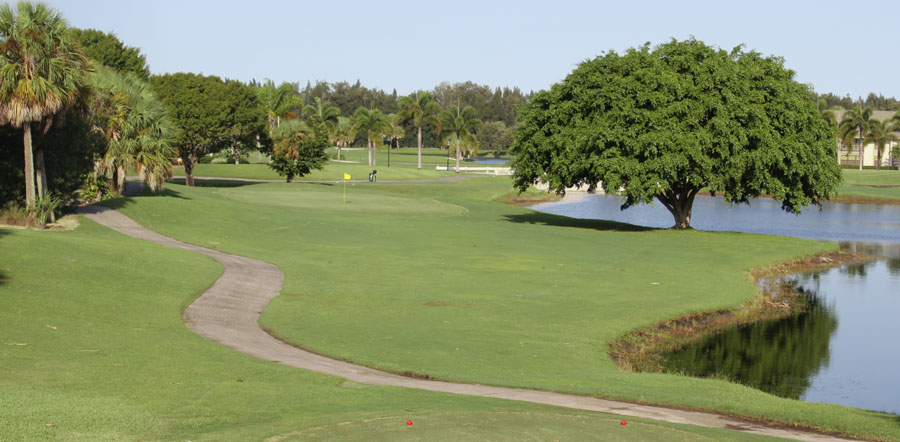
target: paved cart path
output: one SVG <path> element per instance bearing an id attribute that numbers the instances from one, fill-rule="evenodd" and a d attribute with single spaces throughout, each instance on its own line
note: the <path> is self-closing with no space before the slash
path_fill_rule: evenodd
<path id="1" fill-rule="evenodd" d="M 830 441 L 851 440 L 791 429 L 775 428 L 711 413 L 688 411 L 587 397 L 532 390 L 457 383 L 410 378 L 328 358 L 293 347 L 269 335 L 260 328 L 257 321 L 261 312 L 271 299 L 280 294 L 284 275 L 276 266 L 259 260 L 232 255 L 175 240 L 144 228 L 133 220 L 110 208 L 91 206 L 81 208 L 79 212 L 88 218 L 121 233 L 166 246 L 197 252 L 209 256 L 223 264 L 224 272 L 216 282 L 185 310 L 183 319 L 189 329 L 206 338 L 238 351 L 263 359 L 331 375 L 366 384 L 394 386 L 449 393 L 507 399 L 679 423 L 737 430 L 758 434 L 808 441 Z"/>

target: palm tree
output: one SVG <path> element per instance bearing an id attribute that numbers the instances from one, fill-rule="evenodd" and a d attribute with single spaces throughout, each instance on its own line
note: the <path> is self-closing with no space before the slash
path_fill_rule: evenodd
<path id="1" fill-rule="evenodd" d="M 293 107 L 299 103 L 299 98 L 295 96 L 293 86 L 287 82 L 283 82 L 280 86 L 276 87 L 272 80 L 266 79 L 262 86 L 257 91 L 259 100 L 266 112 L 269 125 L 269 135 L 271 137 L 275 128 L 280 125 L 281 119 L 290 115 Z"/>
<path id="2" fill-rule="evenodd" d="M 355 130 L 365 132 L 367 136 L 368 156 L 368 165 L 373 166 L 377 165 L 377 160 L 375 157 L 375 150 L 380 144 L 385 133 L 386 119 L 385 115 L 378 109 L 371 109 L 360 107 L 356 109 L 353 117 Z"/>
<path id="3" fill-rule="evenodd" d="M 455 146 L 456 166 L 456 171 L 458 174 L 462 150 L 465 148 L 471 151 L 477 149 L 478 142 L 474 132 L 481 126 L 482 122 L 476 118 L 477 112 L 472 106 L 467 106 L 461 110 L 458 103 L 454 110 L 444 110 L 439 114 L 440 128 L 444 140 L 450 140 L 451 146 Z"/>
<path id="4" fill-rule="evenodd" d="M 869 122 L 868 132 L 863 140 L 863 145 L 870 143 L 874 144 L 876 148 L 877 161 L 876 162 L 878 170 L 881 170 L 882 155 L 885 147 L 889 142 L 898 141 L 898 136 L 893 132 L 895 128 L 889 121 L 883 121 L 874 119 Z"/>
<path id="5" fill-rule="evenodd" d="M 80 91 L 87 65 L 85 57 L 75 49 L 75 45 L 70 40 L 66 22 L 58 12 L 42 3 L 19 1 L 14 12 L 8 4 L 0 6 L 0 80 L 0 123 L 23 128 L 23 143 L 25 159 L 26 208 L 33 209 L 35 205 L 35 166 L 32 142 L 32 130 L 36 127 L 44 133 L 50 128 L 54 116 L 59 114 L 74 103 Z M 42 151 L 38 150 L 37 158 L 38 164 L 42 164 Z M 46 181 L 45 175 L 41 169 L 39 179 Z M 46 192 L 46 186 L 42 186 L 41 193 Z"/>
<path id="6" fill-rule="evenodd" d="M 133 166 L 142 181 L 154 191 L 164 186 L 165 180 L 171 177 L 171 164 L 176 154 L 172 142 L 174 127 L 164 104 L 155 97 L 148 83 L 131 74 L 123 75 L 109 68 L 101 67 L 92 75 L 92 83 L 98 94 L 94 111 L 94 124 L 106 137 L 108 144 L 107 152 L 96 167 L 100 173 L 109 174 L 111 191 L 119 194 L 123 190 L 126 171 Z"/>
<path id="7" fill-rule="evenodd" d="M 873 109 L 868 107 L 864 108 L 859 104 L 854 108 L 846 111 L 839 126 L 839 132 L 842 141 L 848 144 L 848 153 L 858 137 L 860 143 L 859 148 L 859 170 L 863 169 L 863 154 L 864 146 L 863 139 L 869 128 L 869 124 L 872 119 Z"/>
<path id="8" fill-rule="evenodd" d="M 390 151 L 393 146 L 394 142 L 396 142 L 399 149 L 399 140 L 405 136 L 405 132 L 402 126 L 403 119 L 403 115 L 399 114 L 389 114 L 387 117 L 385 127 L 385 135 L 391 139 L 388 149 L 388 167 L 390 167 Z"/>
<path id="9" fill-rule="evenodd" d="M 353 142 L 356 136 L 356 130 L 352 119 L 348 117 L 338 117 L 337 122 L 331 132 L 331 137 L 330 141 L 336 145 L 337 149 L 337 160 L 341 160 L 341 148 L 349 146 L 349 144 Z"/>
<path id="10" fill-rule="evenodd" d="M 315 105 L 308 105 L 304 107 L 303 112 L 304 116 L 308 116 L 314 114 L 318 115 L 327 125 L 328 123 L 330 130 L 337 122 L 338 118 L 340 115 L 340 109 L 336 106 L 318 97 L 314 97 Z"/>
<path id="11" fill-rule="evenodd" d="M 417 129 L 417 165 L 418 169 L 422 169 L 422 151 L 423 147 L 422 136 L 422 127 L 424 123 L 430 123 L 438 125 L 438 116 L 441 110 L 440 106 L 434 99 L 432 94 L 428 92 L 424 92 L 420 95 L 417 91 L 414 95 L 401 97 L 398 103 L 400 109 L 400 113 L 406 119 L 412 119 L 414 125 Z"/>

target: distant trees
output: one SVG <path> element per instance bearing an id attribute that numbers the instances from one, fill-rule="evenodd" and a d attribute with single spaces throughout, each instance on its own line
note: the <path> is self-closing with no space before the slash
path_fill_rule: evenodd
<path id="1" fill-rule="evenodd" d="M 258 99 L 257 92 L 247 85 L 234 81 L 224 81 L 217 77 L 185 73 L 177 73 L 151 77 L 151 84 L 158 97 L 168 108 L 177 128 L 173 142 L 184 164 L 187 186 L 194 186 L 193 169 L 200 156 L 210 153 L 217 152 L 227 147 L 233 148 L 235 152 L 269 142 L 265 111 Z"/>
<path id="2" fill-rule="evenodd" d="M 293 108 L 302 104 L 299 99 L 295 96 L 293 86 L 288 83 L 283 83 L 276 87 L 272 80 L 266 79 L 264 83 L 257 89 L 257 94 L 258 100 L 264 111 L 267 117 L 269 132 L 270 137 L 273 131 L 280 123 L 281 119 L 290 116 L 296 117 L 296 114 L 292 115 Z"/>
<path id="3" fill-rule="evenodd" d="M 365 134 L 367 140 L 368 158 L 368 165 L 373 166 L 377 165 L 376 152 L 377 148 L 381 143 L 386 130 L 387 120 L 386 116 L 378 109 L 372 109 L 361 107 L 354 112 L 353 116 L 354 126 L 358 134 Z"/>
<path id="4" fill-rule="evenodd" d="M 434 99 L 431 93 L 423 92 L 421 94 L 417 93 L 400 98 L 398 103 L 400 108 L 400 115 L 406 120 L 411 120 L 417 132 L 417 168 L 422 170 L 422 150 L 423 146 L 422 131 L 423 124 L 429 123 L 434 124 L 438 124 L 438 115 L 441 111 L 441 107 Z"/>
<path id="5" fill-rule="evenodd" d="M 467 106 L 461 110 L 458 105 L 448 110 L 444 110 L 439 114 L 440 130 L 443 135 L 443 139 L 450 143 L 449 147 L 451 151 L 455 151 L 455 157 L 456 161 L 455 172 L 459 172 L 460 162 L 463 150 L 466 150 L 469 154 L 477 152 L 478 146 L 478 142 L 475 133 L 482 124 L 481 120 L 477 118 L 477 111 L 471 106 Z"/>
<path id="6" fill-rule="evenodd" d="M 839 125 L 839 136 L 843 143 L 848 146 L 848 151 L 856 146 L 859 153 L 859 170 L 863 170 L 863 151 L 865 144 L 863 139 L 869 128 L 873 113 L 873 109 L 869 107 L 865 107 L 858 105 L 853 108 L 846 111 Z M 858 138 L 859 144 L 855 143 Z"/>

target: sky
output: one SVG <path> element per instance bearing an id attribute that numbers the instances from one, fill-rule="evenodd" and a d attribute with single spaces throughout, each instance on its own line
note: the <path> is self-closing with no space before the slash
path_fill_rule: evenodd
<path id="1" fill-rule="evenodd" d="M 747 49 L 782 57 L 800 82 L 812 85 L 817 92 L 864 97 L 870 92 L 900 98 L 900 52 L 896 50 L 900 35 L 900 1 L 873 1 L 857 4 L 841 1 L 654 1 L 576 1 L 562 0 L 528 1 L 365 1 L 331 0 L 308 1 L 168 0 L 43 0 L 61 12 L 72 27 L 99 29 L 116 34 L 126 45 L 138 47 L 146 57 L 152 73 L 193 72 L 245 81 L 269 79 L 279 82 L 346 81 L 405 95 L 417 90 L 430 90 L 442 82 L 472 82 L 493 87 L 518 87 L 525 92 L 545 89 L 560 81 L 580 63 L 612 50 L 620 53 L 632 47 L 692 37 L 727 50 L 743 43 Z"/>

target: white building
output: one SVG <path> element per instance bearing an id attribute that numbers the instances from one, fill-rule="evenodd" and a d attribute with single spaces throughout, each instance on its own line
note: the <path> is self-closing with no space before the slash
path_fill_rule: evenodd
<path id="1" fill-rule="evenodd" d="M 839 160 L 841 165 L 847 167 L 858 167 L 859 163 L 859 145 L 862 141 L 857 134 L 853 146 L 840 145 Z M 898 167 L 900 164 L 900 157 L 892 155 L 893 148 L 900 145 L 898 142 L 888 142 L 882 153 L 882 162 L 881 167 Z M 863 150 L 863 167 L 875 167 L 877 159 L 877 152 L 875 144 L 866 144 Z M 884 121 L 890 120 L 895 115 L 896 111 L 876 111 L 873 112 L 872 119 Z M 834 111 L 837 122 L 840 122 L 846 110 L 836 110 Z"/>

